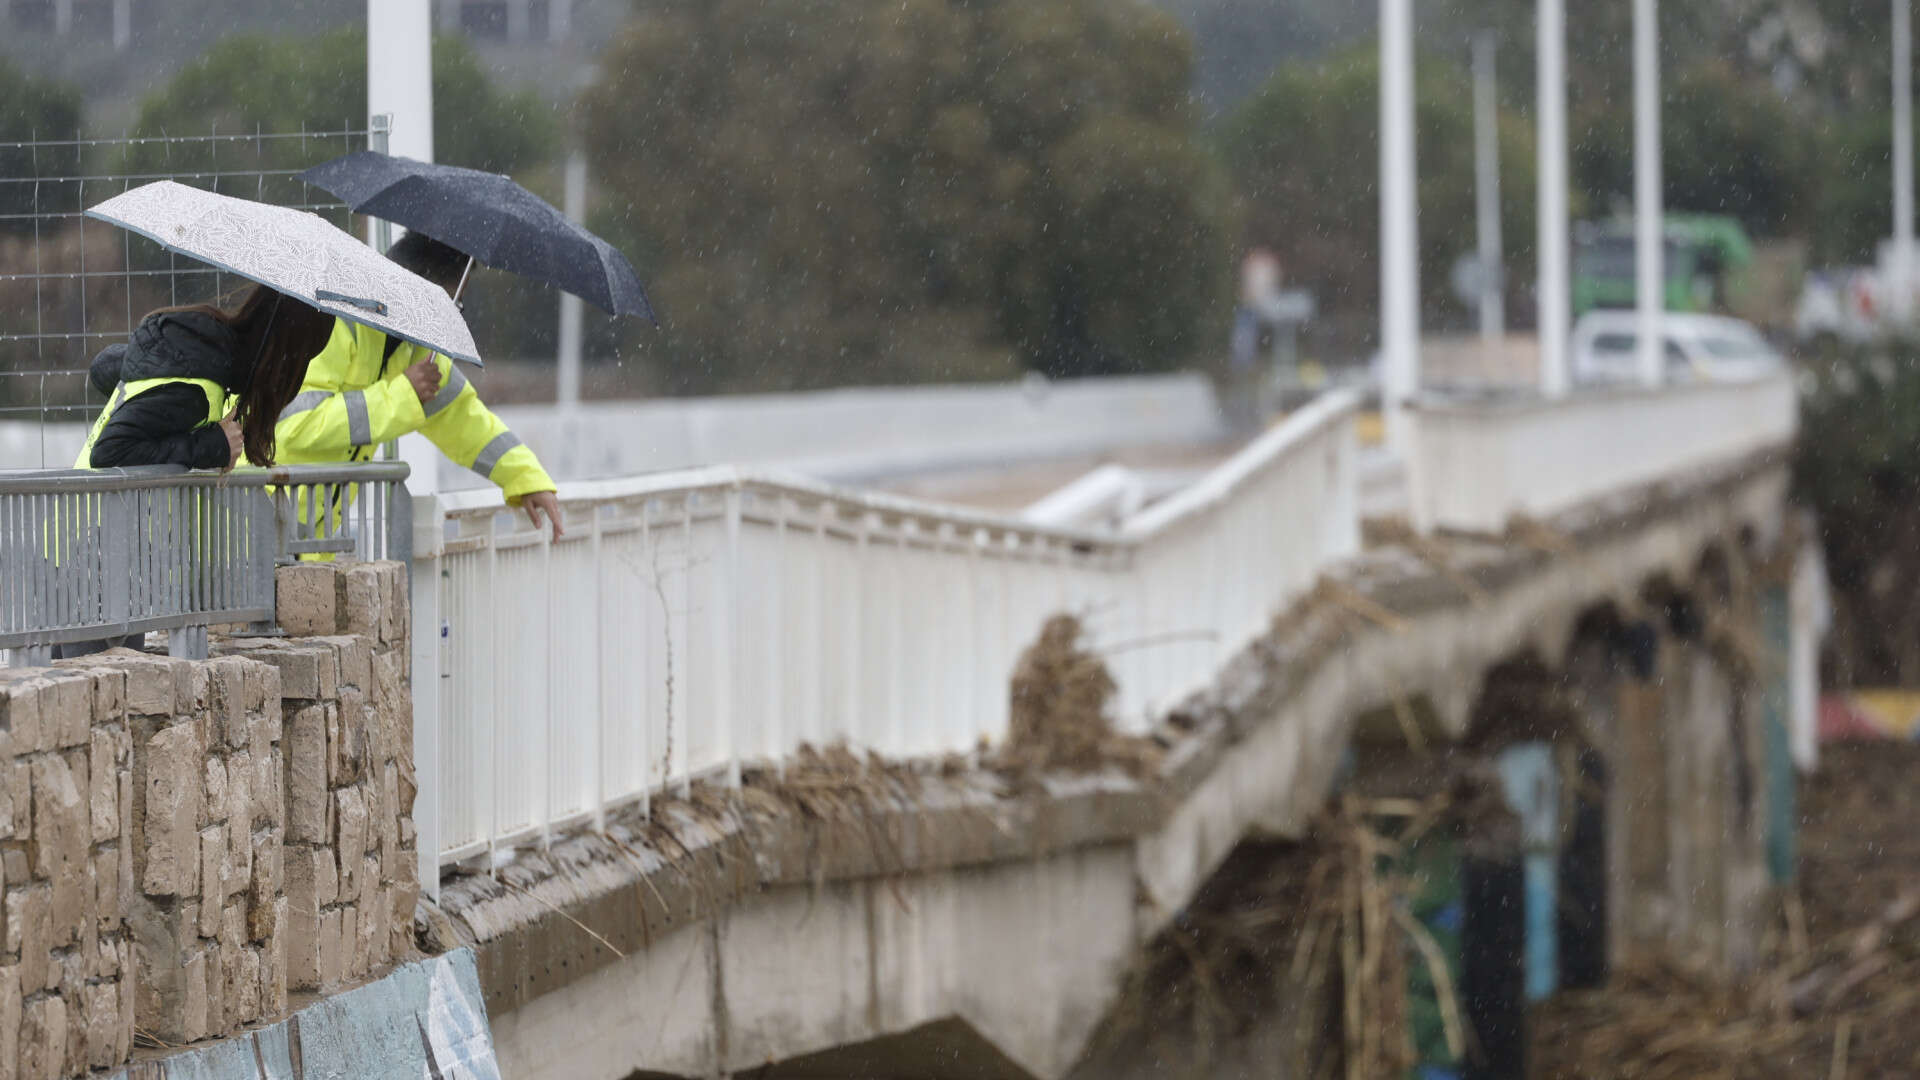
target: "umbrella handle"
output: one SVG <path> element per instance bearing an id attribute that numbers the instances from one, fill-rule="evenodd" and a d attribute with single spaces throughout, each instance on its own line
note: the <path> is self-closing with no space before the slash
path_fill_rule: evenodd
<path id="1" fill-rule="evenodd" d="M 465 285 L 469 279 L 470 273 L 475 261 L 474 257 L 470 255 L 467 259 L 458 283 L 452 294 L 453 299 L 458 302 L 464 290 Z"/>
<path id="2" fill-rule="evenodd" d="M 389 310 L 387 303 L 375 299 L 356 297 L 324 289 L 315 291 L 315 299 L 321 301 L 330 301 L 344 303 L 379 314 L 387 314 Z"/>

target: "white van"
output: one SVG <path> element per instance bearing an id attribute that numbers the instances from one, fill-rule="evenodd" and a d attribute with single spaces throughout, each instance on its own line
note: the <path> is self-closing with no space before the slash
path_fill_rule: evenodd
<path id="1" fill-rule="evenodd" d="M 1785 360 L 1748 322 L 1720 316 L 1668 312 L 1661 317 L 1667 381 L 1742 380 L 1780 369 Z M 1637 381 L 1638 313 L 1628 309 L 1595 310 L 1580 317 L 1573 329 L 1570 352 L 1571 374 L 1577 384 L 1607 384 Z"/>

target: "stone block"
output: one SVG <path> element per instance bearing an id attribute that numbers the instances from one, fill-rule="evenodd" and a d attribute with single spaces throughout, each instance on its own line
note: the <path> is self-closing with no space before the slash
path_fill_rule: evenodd
<path id="1" fill-rule="evenodd" d="M 225 820 L 241 834 L 250 833 L 255 822 L 253 785 L 254 773 L 251 754 L 244 750 L 230 754 L 225 763 L 227 787 Z"/>
<path id="2" fill-rule="evenodd" d="M 19 969 L 15 966 L 0 967 L 0 1076 L 14 1076 L 20 1057 L 20 1036 L 23 1023 L 23 998 Z"/>
<path id="3" fill-rule="evenodd" d="M 205 663 L 183 661 L 188 692 L 182 700 L 180 712 L 201 715 L 209 713 L 212 707 L 212 672 Z"/>
<path id="4" fill-rule="evenodd" d="M 24 885 L 7 889 L 5 901 L 6 913 L 5 943 L 7 952 L 20 957 L 19 975 L 23 993 L 30 994 L 46 985 L 49 965 L 48 943 L 52 937 L 50 904 L 51 888 L 45 885 Z"/>
<path id="5" fill-rule="evenodd" d="M 253 835 L 252 873 L 248 893 L 248 927 L 250 940 L 263 941 L 275 932 L 276 901 L 281 899 L 285 851 L 276 832 L 269 828 Z"/>
<path id="6" fill-rule="evenodd" d="M 47 676 L 47 688 L 42 697 L 42 741 L 47 744 L 42 749 L 64 748 L 84 745 L 88 740 L 94 714 L 94 689 L 92 676 L 87 671 L 60 671 Z"/>
<path id="7" fill-rule="evenodd" d="M 126 718 L 127 684 L 127 675 L 124 670 L 116 668 L 93 668 L 88 672 L 94 683 L 94 723 L 101 726 L 123 724 Z"/>
<path id="8" fill-rule="evenodd" d="M 121 862 L 119 844 L 96 851 L 93 856 L 95 900 L 94 906 L 98 933 L 114 933 L 125 917 L 127 897 L 121 874 Z"/>
<path id="9" fill-rule="evenodd" d="M 367 755 L 368 727 L 367 719 L 368 711 L 364 695 L 351 687 L 341 686 L 338 702 L 337 722 L 329 726 L 329 785 L 335 787 L 357 783 L 364 777 Z"/>
<path id="10" fill-rule="evenodd" d="M 117 729 L 97 728 L 91 734 L 89 769 L 89 810 L 91 843 L 102 843 L 112 840 L 119 835 L 120 816 L 118 795 L 125 761 L 122 750 L 126 736 Z"/>
<path id="11" fill-rule="evenodd" d="M 368 812 L 363 790 L 357 787 L 341 789 L 335 792 L 337 831 L 334 840 L 339 860 L 340 887 L 343 894 L 356 893 L 366 847 Z"/>
<path id="12" fill-rule="evenodd" d="M 289 896 L 284 920 L 280 924 L 280 932 L 270 940 L 284 950 L 286 982 L 291 988 L 304 990 L 317 989 L 322 983 L 321 957 L 324 920 L 318 912 L 303 910 L 293 898 Z"/>
<path id="13" fill-rule="evenodd" d="M 90 856 L 90 818 L 68 758 L 48 753 L 33 760 L 34 811 L 36 818 L 33 842 L 35 876 L 51 882 L 52 938 L 41 940 L 45 947 L 62 947 L 77 943 L 87 907 L 83 901 Z M 84 763 L 86 755 L 75 755 L 75 759 Z M 83 764 L 80 783 L 85 781 Z"/>
<path id="14" fill-rule="evenodd" d="M 9 846 L 0 850 L 0 866 L 4 871 L 4 881 L 19 884 L 27 883 L 32 879 L 27 856 L 23 848 L 16 846 Z M 22 762 L 21 768 L 24 772 L 28 767 Z M 27 804 L 23 801 L 23 807 Z"/>
<path id="15" fill-rule="evenodd" d="M 383 641 L 401 646 L 403 652 L 410 636 L 410 583 L 406 564 L 395 561 L 386 561 L 378 564 L 385 579 L 383 594 Z"/>
<path id="16" fill-rule="evenodd" d="M 88 957 L 70 949 L 57 952 L 49 959 L 51 968 L 47 989 L 56 990 L 70 998 L 75 998 L 87 979 Z"/>
<path id="17" fill-rule="evenodd" d="M 0 680 L 0 730 L 6 731 L 12 754 L 25 754 L 43 749 L 43 695 L 44 679 L 21 672 Z"/>
<path id="18" fill-rule="evenodd" d="M 94 980 L 111 979 L 119 977 L 121 973 L 119 944 L 117 938 L 101 937 L 96 940 L 89 959 L 88 968 L 89 978 Z"/>
<path id="19" fill-rule="evenodd" d="M 329 985 L 336 985 L 359 974 L 355 966 L 358 925 L 357 910 L 353 905 L 344 905 L 328 913 L 335 920 L 330 928 L 331 934 L 323 929 L 323 948 L 330 950 L 330 954 L 322 954 L 323 973 Z"/>
<path id="20" fill-rule="evenodd" d="M 198 824 L 201 816 L 203 773 L 196 734 L 190 724 L 175 724 L 160 729 L 148 740 L 146 757 L 144 835 L 145 843 L 144 864 L 140 869 L 142 889 L 151 896 L 194 896 L 200 876 Z"/>
<path id="21" fill-rule="evenodd" d="M 133 976 L 133 944 L 128 941 L 122 943 L 121 970 L 126 974 L 117 983 L 118 1006 L 120 1027 L 116 1040 L 116 1058 L 121 1061 L 127 1060 L 131 1051 L 136 1015 L 136 980 Z"/>
<path id="22" fill-rule="evenodd" d="M 227 827 L 223 824 L 216 824 L 200 831 L 200 874 L 199 895 L 202 901 L 198 933 L 204 937 L 213 937 L 217 934 L 225 895 L 223 884 L 223 865 L 228 856 Z"/>
<path id="23" fill-rule="evenodd" d="M 333 854 L 329 849 L 303 846 L 287 846 L 283 852 L 285 881 L 284 893 L 297 910 L 316 913 L 338 901 L 339 895 L 337 873 Z"/>
<path id="24" fill-rule="evenodd" d="M 106 1069 L 121 1063 L 117 1055 L 118 1032 L 120 1025 L 117 988 L 112 983 L 100 983 L 83 987 L 81 1008 L 86 1049 L 85 1066 L 96 1069 Z"/>
<path id="25" fill-rule="evenodd" d="M 286 1010 L 289 983 L 289 967 L 287 958 L 288 936 L 282 932 L 271 937 L 261 950 L 261 1008 L 263 1016 L 277 1016 Z M 279 908 L 276 918 L 277 924 L 285 926 L 287 922 L 286 900 L 282 898 L 277 904 Z"/>
<path id="26" fill-rule="evenodd" d="M 229 953 L 228 978 L 228 994 L 235 1024 L 249 1023 L 264 1017 L 261 1005 L 261 955 L 256 949 L 240 948 Z"/>
<path id="27" fill-rule="evenodd" d="M 287 807 L 286 835 L 290 843 L 322 843 L 326 841 L 327 797 L 326 768 L 328 711 L 332 706 L 316 704 L 296 710 L 289 722 L 283 750 L 285 764 Z"/>
<path id="28" fill-rule="evenodd" d="M 280 684 L 283 706 L 288 699 L 315 700 L 330 696 L 337 683 L 337 662 L 331 651 L 312 647 L 290 646 L 252 651 L 249 656 L 276 668 Z"/>
<path id="29" fill-rule="evenodd" d="M 206 662 L 211 683 L 210 708 L 220 740 L 233 749 L 244 746 L 247 738 L 247 671 L 252 666 L 248 660 L 237 656 L 218 656 Z"/>
<path id="30" fill-rule="evenodd" d="M 227 802 L 227 775 L 225 762 L 221 757 L 209 755 L 202 763 L 204 800 L 200 822 L 201 826 L 226 821 L 230 816 L 230 809 Z"/>
<path id="31" fill-rule="evenodd" d="M 338 660 L 338 684 L 353 687 L 364 692 L 372 688 L 372 644 L 367 638 L 343 635 L 337 635 L 319 639 L 336 652 Z"/>
<path id="32" fill-rule="evenodd" d="M 246 907 L 244 898 L 237 897 L 229 900 L 222 912 L 218 939 L 223 949 L 241 949 L 247 941 Z"/>
<path id="33" fill-rule="evenodd" d="M 377 639 L 382 634 L 382 612 L 380 598 L 380 579 L 378 569 L 371 564 L 361 563 L 346 567 L 340 578 L 339 595 L 344 602 L 339 625 L 347 633 Z"/>
<path id="34" fill-rule="evenodd" d="M 276 620 L 287 635 L 300 637 L 334 634 L 339 626 L 338 601 L 336 579 L 339 571 L 333 564 L 308 562 L 277 568 L 276 573 Z"/>
<path id="35" fill-rule="evenodd" d="M 24 1006 L 20 1034 L 19 1073 L 23 1080 L 55 1080 L 66 1075 L 66 1059 L 68 1048 L 67 1015 L 66 1004 L 57 996 L 45 996 L 27 1001 Z"/>
<path id="36" fill-rule="evenodd" d="M 192 949 L 183 959 L 182 968 L 181 997 L 178 1003 L 179 1018 L 178 1037 L 189 1042 L 205 1038 L 210 1033 L 209 1020 L 209 976 L 206 949 Z"/>
<path id="37" fill-rule="evenodd" d="M 181 661 L 149 656 L 136 657 L 131 654 L 115 654 L 115 665 L 126 674 L 125 710 L 130 715 L 172 718 L 178 711 Z"/>
<path id="38" fill-rule="evenodd" d="M 246 664 L 243 670 L 243 708 L 250 719 L 268 709 L 278 707 L 277 680 L 277 669 L 267 664 L 257 661 Z M 274 676 L 274 692 L 269 694 L 269 672 Z"/>

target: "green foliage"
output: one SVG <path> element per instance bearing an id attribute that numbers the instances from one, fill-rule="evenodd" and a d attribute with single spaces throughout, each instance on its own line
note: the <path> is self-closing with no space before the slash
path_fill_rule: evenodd
<path id="1" fill-rule="evenodd" d="M 1777 94 L 1719 62 L 1704 62 L 1667 74 L 1662 87 L 1664 202 L 1673 210 L 1733 215 L 1755 236 L 1803 235 L 1813 224 L 1814 193 L 1818 189 L 1815 130 Z M 1582 135 L 1571 149 L 1572 175 L 1597 213 L 1630 206 L 1634 168 L 1631 113 L 1616 100 L 1585 101 L 1572 118 L 1573 129 Z"/>
<path id="2" fill-rule="evenodd" d="M 1374 47 L 1355 49 L 1323 64 L 1285 66 L 1221 126 L 1217 136 L 1246 206 L 1246 242 L 1274 250 L 1290 280 L 1313 287 L 1330 317 L 1367 321 L 1377 306 L 1379 249 L 1378 60 Z M 1471 94 L 1465 71 L 1443 59 L 1423 55 L 1417 64 L 1416 126 L 1422 291 L 1429 326 L 1460 320 L 1466 313 L 1446 285 L 1454 259 L 1476 248 Z M 1534 187 L 1532 130 L 1522 118 L 1503 111 L 1499 127 L 1504 252 L 1513 293 L 1523 294 L 1531 275 Z"/>
<path id="3" fill-rule="evenodd" d="M 366 127 L 366 40 L 364 26 L 355 26 L 300 38 L 237 34 L 221 39 L 142 103 L 132 132 L 137 136 L 274 133 L 356 130 Z M 470 47 L 460 38 L 437 38 L 434 43 L 433 94 L 436 159 L 450 163 L 508 172 L 545 159 L 556 146 L 549 109 L 530 91 L 502 92 L 491 85 Z M 355 147 L 337 138 L 330 140 L 275 140 L 258 149 L 251 143 L 188 147 L 148 144 L 132 146 L 123 164 L 134 173 L 304 168 Z"/>
<path id="4" fill-rule="evenodd" d="M 1843 684 L 1920 686 L 1920 609 L 1912 601 L 1920 592 L 1920 346 L 1908 341 L 1859 348 L 1835 347 L 1810 363 L 1801 408 L 1801 431 L 1794 463 L 1796 498 L 1816 511 L 1836 602 L 1835 652 Z"/>
<path id="5" fill-rule="evenodd" d="M 24 74 L 0 58 L 0 142 L 8 143 L 41 140 L 73 140 L 79 133 L 82 110 L 80 94 L 70 86 Z M 0 232 L 32 234 L 35 221 L 17 215 L 72 210 L 75 197 L 70 184 L 23 183 L 18 181 L 38 177 L 77 176 L 77 148 L 65 147 L 28 149 L 0 147 Z"/>
<path id="6" fill-rule="evenodd" d="M 663 313 L 664 327 L 630 335 L 665 387 L 682 391 L 1006 376 L 1025 363 L 1059 375 L 1178 367 L 1222 340 L 1231 230 L 1228 193 L 1219 167 L 1193 138 L 1188 106 L 1189 43 L 1175 24 L 1133 0 L 642 0 L 635 20 L 603 58 L 601 79 L 583 97 L 584 132 L 603 208 L 595 223 L 637 261 Z"/>

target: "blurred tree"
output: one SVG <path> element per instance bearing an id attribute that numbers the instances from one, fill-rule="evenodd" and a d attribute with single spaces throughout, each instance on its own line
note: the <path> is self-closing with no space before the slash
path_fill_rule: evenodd
<path id="1" fill-rule="evenodd" d="M 1322 64 L 1285 66 L 1223 124 L 1217 134 L 1245 205 L 1246 243 L 1274 250 L 1291 282 L 1315 289 L 1325 317 L 1346 327 L 1347 348 L 1370 340 L 1378 293 L 1378 58 L 1374 48 L 1363 46 Z M 1453 260 L 1476 249 L 1472 108 L 1467 73 L 1446 59 L 1422 54 L 1416 66 L 1416 125 L 1423 314 L 1428 326 L 1463 325 L 1469 313 L 1447 286 Z M 1534 179 L 1532 128 L 1522 117 L 1502 111 L 1499 128 L 1504 253 L 1515 306 L 1525 296 L 1532 274 Z"/>
<path id="2" fill-rule="evenodd" d="M 69 177 L 77 175 L 78 148 L 69 147 L 0 148 L 0 232 L 32 234 L 37 224 L 28 214 L 73 209 L 73 185 L 26 182 L 39 177 Z M 75 88 L 48 79 L 34 78 L 0 59 L 0 144 L 39 140 L 73 140 L 79 135 L 82 112 L 81 97 Z"/>
<path id="3" fill-rule="evenodd" d="M 654 291 L 666 325 L 632 335 L 663 388 L 685 391 L 1008 376 L 1027 364 L 1055 375 L 1170 369 L 1223 343 L 1231 203 L 1221 170 L 1194 138 L 1187 97 L 1190 59 L 1187 37 L 1170 19 L 1133 0 L 639 0 L 636 21 L 603 57 L 601 78 L 583 97 L 584 132 L 603 209 L 596 222 L 636 260 Z"/>
<path id="4" fill-rule="evenodd" d="M 1835 597 L 1835 622 L 1827 649 L 1832 667 L 1828 681 L 1835 686 L 1920 686 L 1920 610 L 1911 599 L 1920 591 L 1920 368 L 1915 341 L 1907 338 L 1860 348 L 1838 347 L 1805 359 L 1801 437 L 1795 442 L 1794 479 L 1797 498 L 1816 512 Z"/>
<path id="5" fill-rule="evenodd" d="M 1755 236 L 1803 235 L 1812 230 L 1819 182 L 1816 127 L 1763 82 L 1744 77 L 1727 62 L 1709 61 L 1666 73 L 1662 85 L 1664 201 L 1672 210 L 1733 215 Z M 1574 110 L 1571 127 L 1582 135 L 1571 147 L 1572 173 L 1595 213 L 1630 209 L 1634 181 L 1631 114 L 1616 101 L 1587 99 Z"/>
<path id="6" fill-rule="evenodd" d="M 299 38 L 244 34 L 224 37 L 142 102 L 132 135 L 145 137 L 216 132 L 228 135 L 358 130 L 366 126 L 366 39 L 364 26 L 355 26 Z M 547 160 L 559 142 L 552 110 L 529 91 L 503 91 L 493 86 L 463 38 L 440 38 L 433 42 L 435 158 L 443 162 L 507 172 Z M 198 169 L 304 168 L 350 148 L 346 140 L 275 140 L 257 151 L 250 141 L 220 147 L 138 144 L 129 148 L 124 164 L 130 172 L 180 172 Z"/>

